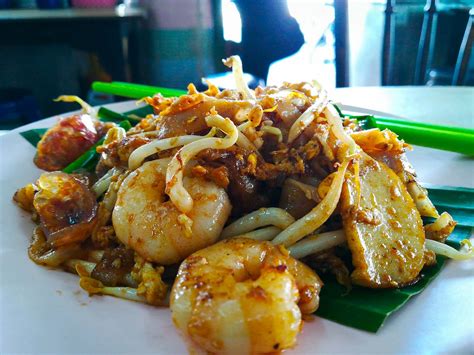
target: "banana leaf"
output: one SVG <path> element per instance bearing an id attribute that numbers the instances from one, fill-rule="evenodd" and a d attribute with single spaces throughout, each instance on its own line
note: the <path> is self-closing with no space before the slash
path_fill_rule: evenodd
<path id="1" fill-rule="evenodd" d="M 429 284 L 441 271 L 447 259 L 438 255 L 436 265 L 423 269 L 420 280 L 414 285 L 398 289 L 372 289 L 356 286 L 354 286 L 348 293 L 345 287 L 337 283 L 335 279 L 329 277 L 323 278 L 324 284 L 320 296 L 320 305 L 316 315 L 351 327 L 375 333 L 380 329 L 389 316 L 398 310 L 412 298 L 424 290 Z M 457 226 L 451 236 L 448 238 L 447 243 L 454 247 L 459 248 L 462 240 L 470 238 L 472 227 Z M 474 193 L 474 190 L 468 189 L 470 193 Z M 471 213 L 474 213 L 474 209 L 471 208 Z M 450 188 L 451 191 L 457 188 Z M 442 190 L 442 188 L 437 188 L 437 190 Z"/>
<path id="2" fill-rule="evenodd" d="M 44 134 L 47 130 L 46 128 L 40 128 L 38 129 L 32 129 L 27 131 L 21 132 L 20 133 L 21 136 L 26 139 L 29 143 L 35 147 L 36 147 L 38 143 L 41 139 Z"/>
<path id="3" fill-rule="evenodd" d="M 434 186 L 428 184 L 424 186 L 428 189 L 430 199 L 435 205 L 440 213 L 445 211 L 452 215 L 453 219 L 461 226 L 474 227 L 474 189 L 457 187 L 439 186 Z"/>

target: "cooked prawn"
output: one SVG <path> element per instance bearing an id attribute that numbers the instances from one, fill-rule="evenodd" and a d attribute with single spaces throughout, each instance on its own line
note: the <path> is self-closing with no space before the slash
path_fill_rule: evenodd
<path id="1" fill-rule="evenodd" d="M 172 290 L 170 304 L 173 320 L 176 326 L 199 346 L 210 352 L 217 353 L 267 353 L 295 346 L 296 337 L 302 326 L 302 314 L 311 314 L 317 309 L 319 301 L 319 293 L 322 283 L 318 277 L 309 267 L 289 256 L 283 247 L 274 246 L 270 243 L 243 238 L 235 238 L 220 242 L 189 256 L 181 265 Z"/>
<path id="2" fill-rule="evenodd" d="M 145 259 L 164 265 L 172 264 L 180 261 L 195 251 L 205 247 L 215 242 L 220 234 L 230 214 L 231 206 L 226 191 L 211 182 L 201 178 L 185 177 L 183 181 L 184 186 L 194 201 L 194 208 L 186 215 L 193 223 L 190 231 L 186 229 L 187 226 L 180 221 L 182 215 L 165 193 L 166 173 L 170 159 L 161 159 L 145 163 L 134 171 L 125 179 L 118 192 L 117 201 L 112 214 L 113 225 L 117 236 L 120 241 L 134 250 Z"/>

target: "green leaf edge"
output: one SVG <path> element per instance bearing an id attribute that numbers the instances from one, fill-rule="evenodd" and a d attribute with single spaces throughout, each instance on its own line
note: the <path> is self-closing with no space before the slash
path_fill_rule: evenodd
<path id="1" fill-rule="evenodd" d="M 440 272 L 445 264 L 446 258 L 438 256 L 436 265 L 426 268 L 422 272 L 422 277 L 416 284 L 401 289 L 381 290 L 374 290 L 356 286 L 345 296 L 345 289 L 332 278 L 324 279 L 325 285 L 322 289 L 320 299 L 320 306 L 315 314 L 321 317 L 344 325 L 374 333 L 378 331 L 392 314 L 404 306 L 410 299 L 423 291 L 436 277 Z M 370 309 L 364 304 L 358 304 L 351 303 L 350 295 L 354 292 L 368 293 L 370 299 L 375 293 L 382 294 L 386 293 L 382 297 L 377 297 L 378 300 L 382 299 L 386 304 L 387 296 L 400 299 L 392 308 L 386 311 L 381 311 L 378 309 Z M 460 241 L 470 237 L 472 227 L 463 227 L 461 226 L 456 228 L 448 240 L 447 243 L 456 248 L 460 248 Z M 335 290 L 339 290 L 339 295 L 334 295 Z M 363 295 L 356 294 L 356 297 L 363 298 Z M 369 306 L 374 308 L 373 301 Z M 327 297 L 324 294 L 330 292 Z M 345 311 L 350 309 L 350 313 Z"/>

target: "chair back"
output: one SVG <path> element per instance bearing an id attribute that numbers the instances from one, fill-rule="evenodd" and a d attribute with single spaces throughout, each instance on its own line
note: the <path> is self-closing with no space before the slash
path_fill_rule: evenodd
<path id="1" fill-rule="evenodd" d="M 474 40 L 474 9 L 471 9 L 469 13 L 470 14 L 468 22 L 461 45 L 453 74 L 452 85 L 462 85 L 465 83 L 468 66 L 472 53 L 472 48 Z"/>
<path id="2" fill-rule="evenodd" d="M 387 0 L 385 11 L 385 22 L 383 38 L 382 65 L 382 85 L 398 85 L 402 84 L 421 85 L 426 85 L 430 78 L 444 77 L 445 83 L 456 85 L 464 80 L 466 74 L 472 42 L 469 36 L 472 27 L 467 21 L 470 7 L 462 4 L 440 4 L 440 0 L 427 0 L 423 13 L 423 18 L 418 31 L 413 19 L 416 17 L 404 15 L 410 19 L 406 27 L 412 26 L 409 30 L 409 36 L 418 35 L 418 45 L 413 52 L 417 55 L 411 60 L 406 52 L 402 55 L 394 50 L 395 38 L 400 34 L 395 32 L 401 27 L 396 25 L 396 17 L 402 15 L 403 6 L 396 4 L 396 0 Z M 413 70 L 413 75 L 408 78 L 398 78 L 401 66 L 404 71 Z M 397 38 L 396 44 L 407 42 L 406 47 L 413 38 L 403 39 Z M 467 23 L 467 27 L 462 41 L 464 29 Z M 396 59 L 404 61 L 397 64 Z M 457 56 L 456 69 L 454 67 Z M 458 73 L 456 77 L 453 73 Z"/>

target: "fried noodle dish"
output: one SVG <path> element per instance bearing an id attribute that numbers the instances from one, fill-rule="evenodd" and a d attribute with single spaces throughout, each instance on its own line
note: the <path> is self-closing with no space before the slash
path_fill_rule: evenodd
<path id="1" fill-rule="evenodd" d="M 332 273 L 340 283 L 350 288 L 351 284 L 372 288 L 398 288 L 417 283 L 423 268 L 436 262 L 435 253 L 461 253 L 443 243 L 457 225 L 447 212 L 439 215 L 406 158 L 405 151 L 411 148 L 389 130 L 365 129 L 357 120 L 341 116 L 324 89 L 316 83 L 287 83 L 250 90 L 244 82 L 241 59 L 235 55 L 223 62 L 233 69 L 237 90 L 222 90 L 209 83 L 207 91 L 199 92 L 191 83 L 185 96 L 169 98 L 158 95 L 142 99 L 155 110 L 127 131 L 118 124 L 100 121 L 95 110 L 77 97 L 64 96 L 59 99 L 80 102 L 84 112 L 62 119 L 45 133 L 37 147 L 36 165 L 46 171 L 35 182 L 19 189 L 13 199 L 22 208 L 30 212 L 37 224 L 28 253 L 35 263 L 76 273 L 81 287 L 91 295 L 109 295 L 157 306 L 169 306 L 175 326 L 194 345 L 212 353 L 269 353 L 293 347 L 306 317 L 316 311 L 323 284 L 317 273 Z M 94 145 L 101 156 L 93 171 L 62 172 L 65 167 Z M 423 226 L 422 216 L 434 217 L 436 222 Z"/>

